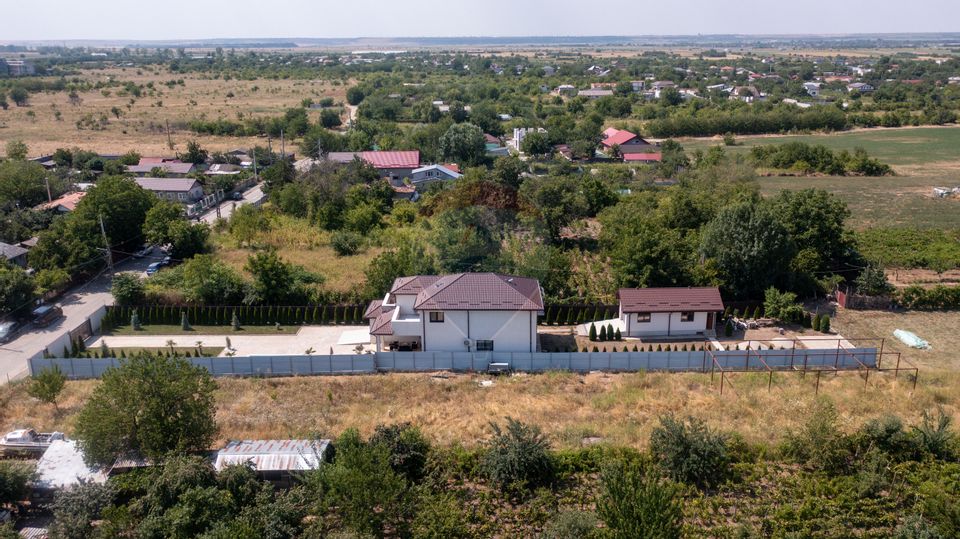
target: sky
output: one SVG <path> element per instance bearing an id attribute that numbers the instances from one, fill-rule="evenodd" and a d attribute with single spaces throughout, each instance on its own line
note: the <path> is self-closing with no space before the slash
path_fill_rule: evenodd
<path id="1" fill-rule="evenodd" d="M 960 31 L 960 0 L 915 0 L 905 3 L 900 0 L 802 0 L 635 0 L 623 2 L 593 2 L 584 0 L 161 0 L 154 2 L 139 0 L 4 0 L 0 2 L 0 20 L 24 22 L 20 24 L 0 23 L 0 42 L 32 40 L 172 40 L 217 38 L 360 37 L 544 36 L 575 35 L 816 34 L 948 32 Z"/>

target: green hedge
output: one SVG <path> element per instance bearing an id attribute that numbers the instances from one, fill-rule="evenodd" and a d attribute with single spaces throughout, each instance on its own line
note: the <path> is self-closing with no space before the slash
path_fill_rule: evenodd
<path id="1" fill-rule="evenodd" d="M 109 327 L 125 326 L 129 324 L 132 313 L 135 309 L 142 325 L 181 325 L 181 312 L 186 312 L 190 325 L 230 325 L 235 312 L 242 326 L 265 326 L 277 323 L 284 325 L 307 325 L 363 324 L 362 316 L 366 306 L 355 304 L 341 305 L 287 306 L 224 306 L 166 305 L 108 306 L 104 322 Z M 545 306 L 544 315 L 537 318 L 540 325 L 572 325 L 611 319 L 618 316 L 618 306 L 598 304 L 554 304 Z"/>
<path id="2" fill-rule="evenodd" d="M 905 288 L 898 293 L 897 302 L 904 308 L 916 310 L 941 310 L 960 309 L 960 286 L 949 287 L 940 285 L 929 288 L 924 288 L 920 286 L 912 286 Z"/>
<path id="3" fill-rule="evenodd" d="M 365 307 L 358 304 L 343 305 L 279 306 L 192 306 L 170 305 L 107 306 L 104 324 L 108 327 L 124 326 L 129 324 L 132 313 L 135 309 L 142 325 L 179 325 L 181 321 L 181 313 L 185 312 L 191 325 L 208 326 L 222 326 L 231 325 L 234 313 L 238 317 L 240 324 L 246 326 L 266 326 L 278 323 L 285 325 L 363 324 L 362 317 Z"/>

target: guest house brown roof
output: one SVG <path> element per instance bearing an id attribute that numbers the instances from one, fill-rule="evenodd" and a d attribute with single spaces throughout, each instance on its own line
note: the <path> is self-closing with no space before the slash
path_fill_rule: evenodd
<path id="1" fill-rule="evenodd" d="M 705 312 L 722 311 L 724 307 L 718 287 L 669 287 L 663 288 L 619 289 L 618 296 L 623 312 L 629 313 L 646 312 L 668 312 L 691 311 Z"/>

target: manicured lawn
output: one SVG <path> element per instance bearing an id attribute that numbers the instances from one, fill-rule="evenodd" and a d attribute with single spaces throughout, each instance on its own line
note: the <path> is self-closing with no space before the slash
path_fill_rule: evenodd
<path id="1" fill-rule="evenodd" d="M 134 331 L 131 325 L 116 327 L 105 333 L 104 336 L 128 336 L 137 335 L 141 336 L 156 335 L 262 335 L 295 334 L 301 326 L 282 326 L 278 328 L 274 326 L 244 326 L 239 330 L 235 330 L 230 326 L 204 326 L 194 325 L 190 331 L 184 331 L 180 325 L 142 325 L 142 330 Z"/>

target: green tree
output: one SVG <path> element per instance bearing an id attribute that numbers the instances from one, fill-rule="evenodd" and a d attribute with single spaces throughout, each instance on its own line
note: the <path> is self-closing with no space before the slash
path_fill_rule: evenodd
<path id="1" fill-rule="evenodd" d="M 29 483 L 33 474 L 31 466 L 12 460 L 0 461 L 0 506 L 11 504 L 25 500 L 29 492 Z"/>
<path id="2" fill-rule="evenodd" d="M 19 315 L 28 312 L 37 296 L 33 279 L 26 271 L 5 261 L 0 261 L 0 315 L 12 314 Z"/>
<path id="3" fill-rule="evenodd" d="M 497 219 L 492 210 L 481 207 L 472 207 L 467 209 L 446 211 L 434 217 L 433 231 L 430 240 L 436 250 L 438 269 L 449 272 L 478 271 L 485 262 L 498 256 L 500 241 Z"/>
<path id="4" fill-rule="evenodd" d="M 23 107 L 28 105 L 29 101 L 29 92 L 25 89 L 19 86 L 16 86 L 10 90 L 9 94 L 12 101 L 19 107 Z"/>
<path id="5" fill-rule="evenodd" d="M 28 154 L 28 147 L 21 139 L 12 139 L 6 143 L 6 155 L 8 159 L 22 161 L 26 159 Z"/>
<path id="6" fill-rule="evenodd" d="M 463 165 L 475 165 L 482 162 L 486 153 L 485 139 L 480 128 L 470 123 L 459 123 L 451 126 L 439 140 L 439 150 L 444 159 L 448 159 Z"/>
<path id="7" fill-rule="evenodd" d="M 201 146 L 196 140 L 189 140 L 186 145 L 186 152 L 177 155 L 181 161 L 198 165 L 205 163 L 208 157 L 208 152 L 204 149 Z"/>
<path id="8" fill-rule="evenodd" d="M 650 439 L 651 453 L 662 468 L 675 480 L 705 488 L 718 485 L 726 474 L 729 461 L 726 436 L 709 429 L 703 421 L 693 418 L 683 421 L 669 415 L 660 417 L 658 426 L 653 429 Z"/>
<path id="9" fill-rule="evenodd" d="M 765 292 L 764 310 L 767 316 L 785 323 L 794 323 L 802 321 L 804 312 L 803 307 L 797 300 L 796 294 L 789 292 L 782 292 L 773 287 L 769 287 Z"/>
<path id="10" fill-rule="evenodd" d="M 363 90 L 357 86 L 353 86 L 347 90 L 346 96 L 348 104 L 355 106 L 359 105 L 365 98 L 365 94 Z"/>
<path id="11" fill-rule="evenodd" d="M 364 443 L 357 432 L 351 429 L 343 433 L 336 441 L 337 455 L 333 463 L 321 466 L 315 471 L 308 472 L 304 479 L 307 488 L 319 495 L 319 511 L 335 507 L 345 527 L 363 536 L 383 537 L 389 528 L 398 536 L 403 536 L 411 513 L 411 494 L 406 480 L 391 468 L 388 449 L 382 445 L 371 445 Z"/>
<path id="12" fill-rule="evenodd" d="M 111 288 L 111 292 L 117 304 L 122 306 L 139 305 L 144 302 L 145 294 L 145 287 L 142 281 L 137 275 L 127 272 L 119 273 L 114 276 Z"/>
<path id="13" fill-rule="evenodd" d="M 515 189 L 519 188 L 523 181 L 523 173 L 527 172 L 528 168 L 526 164 L 515 155 L 511 155 L 497 158 L 494 162 L 493 167 L 493 177 L 498 182 L 511 187 Z"/>
<path id="14" fill-rule="evenodd" d="M 55 496 L 51 509 L 53 517 L 53 522 L 50 528 L 51 536 L 66 539 L 86 539 L 94 535 L 93 522 L 102 518 L 104 510 L 113 504 L 117 494 L 116 489 L 112 484 L 101 484 L 89 482 L 80 484 L 73 488 L 60 490 Z"/>
<path id="15" fill-rule="evenodd" d="M 388 292 L 395 279 L 404 276 L 436 273 L 432 260 L 427 254 L 423 245 L 415 241 L 402 239 L 394 250 L 387 251 L 378 255 L 370 262 L 365 271 L 365 292 L 368 297 L 381 297 Z"/>
<path id="16" fill-rule="evenodd" d="M 217 434 L 214 395 L 216 385 L 209 372 L 182 359 L 142 354 L 122 363 L 120 367 L 108 369 L 76 419 L 76 436 L 87 460 L 93 464 L 111 465 L 119 456 L 134 454 L 158 460 L 170 454 L 207 450 Z"/>
<path id="17" fill-rule="evenodd" d="M 876 296 L 886 295 L 893 292 L 894 288 L 889 282 L 883 268 L 869 263 L 861 272 L 854 281 L 858 293 L 867 295 Z"/>
<path id="18" fill-rule="evenodd" d="M 743 202 L 723 208 L 704 230 L 701 245 L 701 252 L 715 264 L 727 290 L 738 298 L 756 298 L 768 287 L 785 284 L 790 271 L 789 264 L 796 252 L 796 248 L 786 229 L 767 205 L 761 202 Z"/>
<path id="19" fill-rule="evenodd" d="M 250 255 L 244 268 L 253 276 L 253 290 L 256 299 L 260 302 L 273 305 L 305 304 L 309 302 L 307 284 L 321 284 L 322 278 L 318 275 L 306 272 L 302 267 L 283 261 L 274 250 L 269 250 Z"/>
<path id="20" fill-rule="evenodd" d="M 31 207 L 47 200 L 47 193 L 45 188 L 46 172 L 41 164 L 30 161 L 12 159 L 0 163 L 0 206 L 27 208 Z M 52 185 L 57 182 L 51 181 Z"/>
<path id="21" fill-rule="evenodd" d="M 661 480 L 654 474 L 640 465 L 623 461 L 615 461 L 604 468 L 601 478 L 601 493 L 597 505 L 598 516 L 606 524 L 610 536 L 617 539 L 679 539 L 682 535 L 683 507 L 678 488 L 671 483 Z"/>
<path id="22" fill-rule="evenodd" d="M 552 177 L 542 178 L 538 177 L 526 180 L 520 188 L 521 197 L 529 203 L 531 221 L 543 228 L 547 238 L 553 242 L 558 242 L 563 228 L 573 221 L 584 216 L 589 212 L 586 202 L 574 183 L 563 177 Z"/>
<path id="23" fill-rule="evenodd" d="M 27 393 L 32 397 L 37 399 L 44 403 L 53 404 L 55 409 L 59 410 L 57 401 L 65 385 L 66 377 L 59 367 L 55 365 L 51 368 L 45 369 L 34 376 L 27 389 Z"/>
<path id="24" fill-rule="evenodd" d="M 326 109 L 321 112 L 319 120 L 321 125 L 325 128 L 330 129 L 340 126 L 342 123 L 340 112 L 336 110 Z"/>
<path id="25" fill-rule="evenodd" d="M 540 486 L 550 484 L 554 478 L 555 466 L 549 451 L 549 443 L 546 437 L 537 426 L 525 424 L 508 416 L 505 428 L 495 423 L 490 424 L 494 436 L 485 443 L 486 450 L 481 465 L 486 477 L 503 492 L 514 492 L 519 493 Z"/>
<path id="26" fill-rule="evenodd" d="M 537 131 L 533 131 L 526 134 L 520 144 L 520 150 L 524 153 L 531 156 L 541 156 L 546 155 L 552 152 L 552 147 L 547 134 Z"/>

